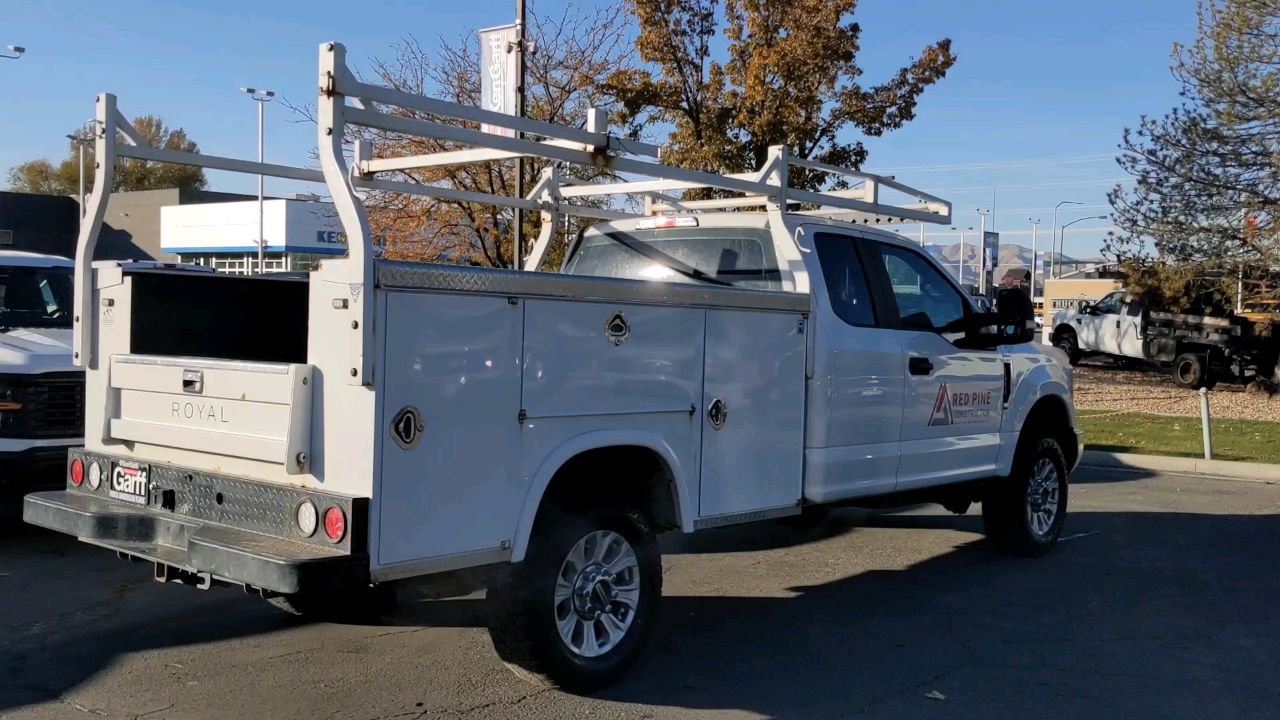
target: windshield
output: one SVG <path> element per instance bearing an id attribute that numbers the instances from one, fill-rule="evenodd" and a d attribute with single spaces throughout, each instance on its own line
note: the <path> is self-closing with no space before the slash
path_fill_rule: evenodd
<path id="1" fill-rule="evenodd" d="M 683 228 L 589 234 L 583 237 L 577 250 L 564 268 L 567 274 L 686 283 L 702 283 L 768 290 L 782 290 L 781 276 L 772 248 L 772 241 L 767 229 Z"/>
<path id="2" fill-rule="evenodd" d="M 35 328 L 72 328 L 71 308 L 73 293 L 73 268 L 62 268 L 0 266 L 0 328 L 9 329 L 22 327 Z"/>

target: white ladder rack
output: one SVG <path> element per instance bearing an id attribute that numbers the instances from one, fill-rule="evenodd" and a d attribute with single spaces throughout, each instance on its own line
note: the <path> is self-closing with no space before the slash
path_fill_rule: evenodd
<path id="1" fill-rule="evenodd" d="M 353 288 L 354 305 L 364 322 L 352 323 L 359 358 L 349 383 L 366 385 L 370 377 L 373 307 L 356 288 L 373 287 L 372 236 L 359 190 L 375 190 L 542 212 L 542 231 L 523 269 L 537 269 L 563 217 L 574 216 L 606 220 L 627 219 L 643 215 L 571 202 L 576 197 L 643 196 L 646 214 L 702 212 L 754 207 L 782 213 L 797 205 L 810 207 L 799 213 L 861 224 L 904 223 L 951 224 L 951 203 L 887 177 L 790 156 L 785 147 L 771 147 L 765 165 L 754 173 L 716 174 L 661 164 L 658 146 L 609 134 L 601 111 L 590 110 L 586 129 L 530 120 L 365 83 L 347 68 L 344 45 L 332 42 L 320 45 L 317 117 L 319 170 L 148 147 L 117 108 L 115 95 L 98 95 L 95 118 L 95 182 L 77 244 L 74 360 L 77 365 L 92 365 L 89 316 L 92 311 L 92 262 L 118 157 L 326 183 L 348 240 L 348 257 L 341 271 Z M 512 197 L 379 177 L 384 173 L 450 165 L 507 160 L 524 156 L 552 161 L 527 197 Z M 343 152 L 346 125 L 445 141 L 470 148 L 424 155 L 375 159 L 370 144 L 357 140 L 350 164 Z M 788 171 L 796 166 L 861 182 L 851 189 L 825 192 L 788 188 Z M 606 168 L 618 175 L 639 178 L 616 182 L 584 184 L 562 175 L 554 163 Z M 517 138 L 385 112 L 378 108 L 396 108 L 514 130 Z M 742 195 L 720 199 L 684 201 L 669 193 L 702 188 L 725 190 Z M 913 201 L 895 205 L 880 198 L 884 188 L 908 196 Z"/>

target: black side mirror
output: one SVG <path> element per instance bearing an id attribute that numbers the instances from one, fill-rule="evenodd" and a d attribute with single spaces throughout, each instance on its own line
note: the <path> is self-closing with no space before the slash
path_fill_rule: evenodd
<path id="1" fill-rule="evenodd" d="M 1025 343 L 1033 341 L 1036 333 L 1034 304 L 1029 296 L 1020 288 L 1006 288 L 999 290 L 996 300 L 996 314 L 998 318 L 998 332 L 1003 343 Z"/>

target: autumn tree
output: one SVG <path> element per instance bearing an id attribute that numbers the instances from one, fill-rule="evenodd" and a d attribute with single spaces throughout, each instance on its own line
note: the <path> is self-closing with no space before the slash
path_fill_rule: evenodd
<path id="1" fill-rule="evenodd" d="M 526 115 L 532 119 L 583 128 L 589 108 L 606 106 L 612 101 L 600 81 L 615 69 L 629 67 L 635 50 L 620 29 L 627 19 L 623 10 L 615 7 L 592 9 L 571 5 L 552 16 L 530 11 L 527 35 L 534 50 L 526 55 Z M 387 257 L 508 267 L 513 263 L 513 212 L 493 205 L 441 200 L 412 195 L 372 191 L 364 201 L 372 231 Z M 390 56 L 372 62 L 369 80 L 404 92 L 436 97 L 472 107 L 480 104 L 479 46 L 475 34 L 468 33 L 455 40 L 441 38 L 429 52 L 410 36 L 395 46 Z M 499 161 L 400 171 L 394 179 L 507 196 L 516 194 L 516 162 Z M 358 136 L 371 143 L 374 158 L 418 155 L 464 149 L 455 143 L 366 128 L 350 128 L 352 141 Z M 478 124 L 402 108 L 379 106 L 379 110 L 394 115 L 477 129 Z M 548 161 L 531 157 L 525 160 L 525 188 L 531 190 Z M 563 174 L 586 182 L 608 174 L 603 168 L 564 167 Z M 525 238 L 537 237 L 541 215 L 525 212 Z M 555 264 L 565 247 L 559 242 L 548 259 Z M 314 119 L 312 108 L 291 106 L 308 119 Z"/>
<path id="2" fill-rule="evenodd" d="M 794 156 L 858 169 L 868 156 L 864 144 L 848 131 L 875 138 L 912 120 L 923 91 L 943 78 L 956 61 L 949 38 L 925 46 L 917 57 L 879 84 L 864 86 L 858 57 L 861 47 L 861 27 L 853 19 L 856 0 L 629 0 L 626 8 L 638 24 L 636 45 L 643 67 L 617 69 L 607 78 L 605 89 L 622 103 L 617 118 L 637 136 L 654 127 L 670 128 L 663 162 L 713 172 L 750 172 L 762 166 L 771 145 L 785 145 Z M 791 185 L 819 189 L 823 176 L 792 171 Z M 721 33 L 728 46 L 718 55 Z"/>
<path id="3" fill-rule="evenodd" d="M 1198 5 L 1198 36 L 1191 46 L 1174 45 L 1172 73 L 1181 86 L 1182 103 L 1160 118 L 1143 117 L 1135 129 L 1125 129 L 1118 164 L 1134 178 L 1130 187 L 1118 186 L 1109 195 L 1118 232 L 1107 238 L 1105 252 L 1120 262 L 1131 287 L 1175 309 L 1234 305 L 1235 288 L 1240 279 L 1256 293 L 1274 294 L 1276 273 L 1280 264 L 1280 0 L 1208 0 Z"/>
<path id="4" fill-rule="evenodd" d="M 119 158 L 116 163 L 113 192 L 175 188 L 194 190 L 204 189 L 207 185 L 203 170 L 197 167 L 155 163 L 141 160 Z M 55 195 L 75 195 L 78 191 L 80 166 L 77 144 L 74 140 L 69 142 L 70 155 L 56 164 L 44 159 L 35 159 L 10 168 L 8 175 L 9 186 L 13 191 Z M 170 129 L 159 116 L 143 115 L 134 119 L 133 126 L 149 147 L 198 153 L 198 145 L 190 139 L 182 128 Z M 92 143 L 85 146 L 86 192 L 93 190 L 94 149 Z M 84 136 L 82 130 L 75 133 L 79 138 Z"/>

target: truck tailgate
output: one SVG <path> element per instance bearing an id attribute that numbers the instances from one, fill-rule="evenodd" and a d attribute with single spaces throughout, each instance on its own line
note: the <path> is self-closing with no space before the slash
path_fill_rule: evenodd
<path id="1" fill-rule="evenodd" d="M 135 442 L 282 464 L 290 475 L 307 472 L 311 419 L 312 365 L 302 364 L 247 362 L 143 355 L 113 355 L 111 361 L 109 385 L 111 389 L 105 439 Z"/>

